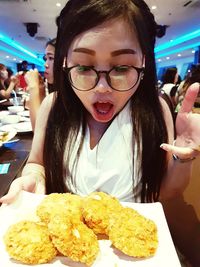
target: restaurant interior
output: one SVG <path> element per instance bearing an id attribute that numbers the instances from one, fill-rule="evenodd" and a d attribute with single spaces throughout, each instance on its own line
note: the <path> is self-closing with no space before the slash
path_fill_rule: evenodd
<path id="1" fill-rule="evenodd" d="M 44 54 L 45 46 L 48 41 L 56 37 L 56 19 L 62 9 L 66 3 L 66 0 L 60 0 L 56 1 L 52 0 L 0 0 L 0 63 L 4 65 L 15 74 L 23 70 L 23 62 L 27 61 L 27 70 L 38 68 L 37 69 L 43 78 L 45 70 Z M 167 69 L 172 68 L 176 68 L 181 81 L 183 81 L 191 71 L 193 66 L 200 64 L 200 0 L 145 0 L 154 15 L 157 23 L 157 34 L 155 50 L 155 56 L 157 69 L 158 85 L 158 89 L 162 89 L 163 76 Z M 0 131 L 4 132 L 8 131 L 9 138 L 5 144 L 0 143 L 0 197 L 6 194 L 12 181 L 17 177 L 19 177 L 28 157 L 31 147 L 32 140 L 34 132 L 30 119 L 28 102 L 29 94 L 25 89 L 18 88 L 15 93 L 11 94 L 10 99 L 0 99 Z M 200 156 L 194 162 L 192 169 L 192 177 L 189 184 L 183 194 L 174 199 L 163 204 L 164 212 L 169 219 L 168 224 L 174 226 L 169 228 L 174 243 L 177 248 L 177 252 L 182 266 L 189 267 L 200 267 L 200 255 L 199 251 L 200 245 Z M 194 112 L 200 113 L 200 100 L 194 108 Z M 18 108 L 17 111 L 11 109 L 15 104 L 16 99 Z M 13 116 L 11 120 L 6 117 L 10 112 Z M 2 266 L 0 257 L 0 266 Z M 0 221 L 4 218 L 0 217 Z"/>

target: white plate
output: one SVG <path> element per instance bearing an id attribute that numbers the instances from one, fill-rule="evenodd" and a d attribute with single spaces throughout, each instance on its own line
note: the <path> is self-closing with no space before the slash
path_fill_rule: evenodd
<path id="1" fill-rule="evenodd" d="M 181 267 L 170 234 L 165 217 L 161 203 L 144 204 L 128 203 L 124 201 L 123 205 L 128 206 L 135 209 L 148 218 L 153 220 L 156 224 L 158 229 L 158 233 L 159 245 L 156 254 L 152 257 L 145 259 L 136 259 L 132 257 L 129 257 L 122 253 L 118 250 L 113 248 L 109 240 L 99 240 L 100 249 L 100 253 L 92 267 L 131 267 L 135 266 L 146 267 L 167 267 L 171 266 L 176 267 Z M 2 239 L 9 225 L 25 219 L 34 219 L 36 206 L 40 203 L 44 196 L 42 195 L 38 195 L 25 192 L 22 192 L 16 201 L 10 205 L 7 206 L 3 205 L 0 209 L 0 218 L 4 218 L 0 220 L 0 266 L 4 267 L 24 267 L 29 265 L 19 263 L 11 259 L 5 250 L 4 244 Z M 39 265 L 35 265 L 33 266 L 51 267 L 86 267 L 86 265 L 74 262 L 65 257 L 57 257 L 51 263 Z"/>
<path id="2" fill-rule="evenodd" d="M 30 110 L 26 110 L 22 111 L 17 113 L 17 114 L 24 117 L 29 117 L 30 116 L 29 111 Z"/>
<path id="3" fill-rule="evenodd" d="M 0 120 L 4 117 L 8 115 L 9 113 L 9 111 L 5 110 L 4 111 L 0 111 Z"/>
<path id="4" fill-rule="evenodd" d="M 14 129 L 12 128 L 7 131 L 8 133 L 6 141 L 2 142 L 0 142 L 0 148 L 2 146 L 12 139 L 17 133 L 18 132 Z M 0 131 L 1 133 L 1 128 Z"/>
<path id="5" fill-rule="evenodd" d="M 18 123 L 10 125 L 5 125 L 0 127 L 0 130 L 7 131 L 11 130 L 12 129 L 16 130 L 18 134 L 19 133 L 23 133 L 32 132 L 32 129 L 31 122 L 22 122 Z"/>

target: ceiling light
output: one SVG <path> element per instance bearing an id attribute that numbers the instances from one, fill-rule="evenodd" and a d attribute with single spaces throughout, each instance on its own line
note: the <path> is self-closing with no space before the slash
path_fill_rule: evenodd
<path id="1" fill-rule="evenodd" d="M 200 46 L 200 42 L 196 42 L 198 43 L 193 43 L 189 45 L 185 46 L 183 46 L 179 48 L 172 50 L 169 51 L 161 54 L 159 54 L 155 56 L 157 60 L 157 58 L 159 58 L 164 57 L 168 55 L 178 53 L 185 50 Z"/>
<path id="2" fill-rule="evenodd" d="M 6 58 L 7 58 L 11 57 L 7 55 Z"/>
<path id="3" fill-rule="evenodd" d="M 158 58 L 158 62 L 161 62 L 163 60 L 159 59 Z"/>
<path id="4" fill-rule="evenodd" d="M 16 42 L 10 38 L 0 33 L 0 41 L 1 41 L 14 48 L 26 54 L 30 57 L 34 59 L 37 65 L 43 65 L 44 63 L 45 62 L 41 59 L 36 56 L 38 55 L 36 55 L 32 52 L 24 48 L 23 47 L 22 45 Z"/>
<path id="5" fill-rule="evenodd" d="M 157 46 L 155 49 L 155 53 L 157 53 L 158 52 L 174 46 L 190 40 L 196 38 L 200 36 L 200 29 L 197 30 L 181 36 L 177 38 L 177 39 L 172 42 L 168 42 L 162 45 Z"/>
<path id="6" fill-rule="evenodd" d="M 192 53 L 195 53 L 195 50 L 192 50 Z"/>
<path id="7" fill-rule="evenodd" d="M 150 8 L 153 10 L 157 9 L 157 5 L 156 7 L 155 5 Z"/>
<path id="8" fill-rule="evenodd" d="M 171 59 L 169 58 L 171 57 L 166 57 L 167 60 Z"/>
<path id="9" fill-rule="evenodd" d="M 8 48 L 0 45 L 0 50 L 4 51 L 8 53 L 18 57 L 19 58 L 23 58 L 21 59 L 26 60 L 37 65 L 44 67 L 44 64 L 39 62 L 37 62 L 39 61 L 35 59 L 27 56 L 23 54 L 19 54 L 19 53 Z"/>
<path id="10" fill-rule="evenodd" d="M 57 8 L 58 7 L 61 7 L 61 4 L 60 3 L 56 3 Z"/>
<path id="11" fill-rule="evenodd" d="M 181 54 L 176 55 L 179 57 L 181 57 Z"/>
<path id="12" fill-rule="evenodd" d="M 16 58 L 13 58 L 14 61 L 16 61 Z"/>

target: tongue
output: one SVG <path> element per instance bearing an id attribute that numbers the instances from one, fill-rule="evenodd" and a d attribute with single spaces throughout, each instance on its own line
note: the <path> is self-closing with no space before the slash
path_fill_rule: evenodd
<path id="1" fill-rule="evenodd" d="M 112 105 L 111 103 L 97 103 L 99 102 L 95 103 L 95 108 L 96 108 L 98 112 L 105 113 L 106 113 L 111 109 Z"/>

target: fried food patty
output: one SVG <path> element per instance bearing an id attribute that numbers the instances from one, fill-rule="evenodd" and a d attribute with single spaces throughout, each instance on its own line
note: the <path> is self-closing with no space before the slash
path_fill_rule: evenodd
<path id="1" fill-rule="evenodd" d="M 97 238 L 93 231 L 86 226 L 83 222 L 79 221 L 70 214 L 66 215 L 61 216 L 57 215 L 51 218 L 51 220 L 48 226 L 52 239 L 52 241 L 59 252 L 68 257 L 74 261 L 81 262 L 90 265 L 94 262 L 99 252 L 99 246 Z"/>
<path id="2" fill-rule="evenodd" d="M 82 213 L 81 209 L 82 205 L 82 197 L 68 193 L 53 193 L 48 195 L 47 195 L 38 206 L 36 210 L 37 215 L 39 216 L 42 222 L 47 223 L 50 221 L 50 218 L 55 216 L 56 215 L 61 214 L 61 215 L 66 213 L 69 212 L 75 217 L 76 217 L 80 220 L 82 220 Z"/>
<path id="3" fill-rule="evenodd" d="M 107 230 L 109 221 L 109 217 L 113 215 L 112 214 L 116 212 L 120 212 L 120 211 L 122 207 L 119 201 L 114 197 L 102 192 L 96 192 L 92 193 L 83 199 L 83 210 L 82 212 L 84 220 L 88 227 L 92 229 L 93 230 L 95 234 L 107 234 Z"/>
<path id="4" fill-rule="evenodd" d="M 6 249 L 9 255 L 14 259 L 22 262 L 28 264 L 38 264 L 50 262 L 56 255 L 57 251 L 54 246 L 50 238 L 49 232 L 47 227 L 34 222 L 28 221 L 22 221 L 15 224 L 9 227 L 9 228 L 4 236 L 4 242 L 6 246 Z"/>
<path id="5" fill-rule="evenodd" d="M 148 219 L 141 215 L 136 211 L 130 208 L 123 208 L 120 214 L 114 214 L 110 219 L 108 231 L 109 238 L 114 246 L 121 251 L 126 254 L 130 256 L 137 257 L 148 257 L 154 255 L 158 246 L 157 228 L 154 222 Z"/>

